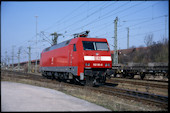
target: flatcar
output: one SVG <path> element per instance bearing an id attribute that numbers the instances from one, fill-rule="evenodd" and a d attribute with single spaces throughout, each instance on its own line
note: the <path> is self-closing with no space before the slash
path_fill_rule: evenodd
<path id="1" fill-rule="evenodd" d="M 42 74 L 42 76 L 49 76 L 56 79 L 61 80 L 69 81 L 79 83 L 85 85 L 96 85 L 105 83 L 106 79 L 106 77 L 110 76 L 112 72 L 111 70 L 112 66 L 112 60 L 109 46 L 107 40 L 104 38 L 88 38 L 80 35 L 79 37 L 67 40 L 44 49 L 41 54 L 40 63 L 40 71 Z"/>

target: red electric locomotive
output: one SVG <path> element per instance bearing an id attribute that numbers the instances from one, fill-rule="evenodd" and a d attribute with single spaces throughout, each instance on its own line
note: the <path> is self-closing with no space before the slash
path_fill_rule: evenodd
<path id="1" fill-rule="evenodd" d="M 107 75 L 111 75 L 112 61 L 110 50 L 106 39 L 102 38 L 87 38 L 82 35 L 75 38 L 71 39 L 44 49 L 41 54 L 40 63 L 40 72 L 41 70 L 43 76 L 50 76 L 57 79 L 62 80 L 68 80 L 79 83 L 84 84 L 96 85 L 101 83 L 105 83 Z"/>

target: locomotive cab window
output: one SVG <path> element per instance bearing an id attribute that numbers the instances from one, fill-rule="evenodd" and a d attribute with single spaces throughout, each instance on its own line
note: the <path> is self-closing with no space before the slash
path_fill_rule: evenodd
<path id="1" fill-rule="evenodd" d="M 109 49 L 107 43 L 108 42 L 99 42 L 87 41 L 83 41 L 83 46 L 84 50 L 97 50 L 108 51 Z"/>
<path id="2" fill-rule="evenodd" d="M 76 44 L 74 44 L 73 47 L 73 51 L 76 51 Z"/>
<path id="3" fill-rule="evenodd" d="M 108 51 L 108 46 L 106 42 L 96 42 L 96 49 L 99 50 L 104 50 Z"/>
<path id="4" fill-rule="evenodd" d="M 83 41 L 83 46 L 84 50 L 95 50 L 94 47 L 94 43 L 92 42 L 87 41 Z"/>

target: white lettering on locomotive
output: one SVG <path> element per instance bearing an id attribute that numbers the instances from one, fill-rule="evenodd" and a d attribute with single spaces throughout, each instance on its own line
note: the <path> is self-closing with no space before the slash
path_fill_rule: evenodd
<path id="1" fill-rule="evenodd" d="M 101 63 L 93 63 L 93 66 L 103 66 L 103 64 Z"/>

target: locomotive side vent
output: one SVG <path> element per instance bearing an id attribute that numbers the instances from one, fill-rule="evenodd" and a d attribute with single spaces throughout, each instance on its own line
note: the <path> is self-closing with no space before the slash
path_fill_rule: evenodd
<path id="1" fill-rule="evenodd" d="M 74 38 L 81 37 L 87 37 L 89 32 L 91 31 L 84 31 L 84 32 L 73 34 L 74 36 Z"/>

